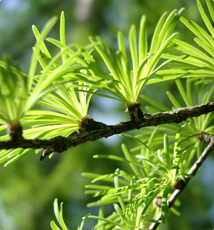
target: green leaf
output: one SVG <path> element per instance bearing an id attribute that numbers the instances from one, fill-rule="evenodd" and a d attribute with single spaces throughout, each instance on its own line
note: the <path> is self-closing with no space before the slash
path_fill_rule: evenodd
<path id="1" fill-rule="evenodd" d="M 65 46 L 66 44 L 65 29 L 65 21 L 64 12 L 62 11 L 60 19 L 60 40 Z M 67 59 L 67 57 L 66 53 L 63 53 L 62 56 L 62 60 L 63 64 Z"/>
<path id="2" fill-rule="evenodd" d="M 53 230 L 61 230 L 55 223 L 54 221 L 51 221 L 50 225 L 52 229 Z"/>
<path id="3" fill-rule="evenodd" d="M 169 188 L 168 186 L 164 189 L 162 197 L 161 210 L 161 219 L 163 224 L 165 224 L 165 219 L 166 215 L 169 215 L 169 209 L 167 203 Z"/>
<path id="4" fill-rule="evenodd" d="M 180 104 L 179 103 L 173 95 L 169 92 L 167 92 L 167 95 L 172 103 L 176 109 L 181 108 Z"/>
<path id="5" fill-rule="evenodd" d="M 96 216 L 90 215 L 89 218 L 94 219 L 105 222 L 107 224 L 112 224 L 113 226 L 117 226 L 117 227 L 122 229 L 125 227 L 123 225 L 114 221 L 110 220 L 109 219 Z"/>
<path id="6" fill-rule="evenodd" d="M 167 167 L 169 170 L 171 167 L 171 161 L 170 157 L 169 144 L 168 137 L 166 133 L 164 136 L 164 150 L 165 156 Z"/>
<path id="7" fill-rule="evenodd" d="M 136 164 L 133 160 L 126 146 L 124 145 L 126 144 L 122 144 L 122 150 L 127 160 L 127 161 L 131 162 L 129 164 L 134 173 L 134 174 L 139 175 L 141 174 L 139 170 L 136 166 Z"/>
<path id="8" fill-rule="evenodd" d="M 139 163 L 135 162 L 132 160 L 133 161 L 125 160 L 124 158 L 112 155 L 95 155 L 92 157 L 97 158 L 103 158 L 119 161 L 126 162 L 131 164 L 134 165 L 141 167 L 141 165 Z M 139 170 L 135 171 L 136 172 Z"/>
<path id="9" fill-rule="evenodd" d="M 64 230 L 68 230 L 68 229 L 65 224 L 63 218 L 63 203 L 61 203 L 60 208 L 60 209 L 59 211 L 58 205 L 58 201 L 56 198 L 54 201 L 54 210 L 55 216 L 58 222 L 62 228 Z"/>
<path id="10" fill-rule="evenodd" d="M 121 32 L 118 33 L 118 45 L 119 51 L 115 51 L 109 48 L 107 44 L 100 38 L 89 38 L 110 73 L 109 75 L 98 66 L 98 64 L 93 61 L 88 63 L 87 71 L 90 73 L 88 78 L 94 78 L 99 76 L 102 80 L 102 84 L 92 84 L 91 87 L 97 89 L 108 92 L 127 104 L 130 105 L 134 104 L 138 99 L 145 86 L 158 70 L 167 64 L 170 60 L 167 61 L 157 66 L 157 65 L 162 57 L 164 51 L 171 43 L 177 35 L 177 33 L 171 34 L 180 16 L 181 12 L 177 13 L 175 9 L 167 18 L 167 14 L 164 14 L 160 19 L 156 27 L 149 53 L 147 49 L 146 16 L 142 16 L 140 26 L 139 37 L 138 35 L 139 40 L 137 44 L 136 29 L 134 25 L 130 27 L 129 36 L 129 49 L 131 57 L 132 69 L 130 69 L 129 60 L 127 56 L 123 40 L 123 36 Z M 93 73 L 94 67 L 99 70 L 100 73 L 95 75 Z M 109 80 L 113 81 L 116 84 L 108 85 Z"/>
<path id="11" fill-rule="evenodd" d="M 183 88 L 182 84 L 180 80 L 177 80 L 176 83 L 180 93 L 187 107 L 188 105 L 189 107 L 193 105 L 192 104 L 190 101 L 190 97 L 189 99 Z"/>
<path id="12" fill-rule="evenodd" d="M 115 210 L 121 218 L 123 221 L 124 216 L 122 211 L 118 204 L 114 204 L 114 208 Z"/>
<path id="13" fill-rule="evenodd" d="M 105 177 L 105 175 L 90 173 L 82 173 L 82 176 L 87 177 L 94 179 L 98 178 L 102 178 L 103 181 L 110 182 L 114 182 L 113 176 L 116 174 L 107 174 Z M 119 183 L 124 185 L 128 185 L 127 181 L 121 180 L 119 178 Z M 92 183 L 96 181 L 97 180 L 93 181 L 92 182 Z M 121 175 L 123 175 L 122 173 Z"/>
<path id="14" fill-rule="evenodd" d="M 57 21 L 57 17 L 54 17 L 48 21 L 45 25 L 37 42 L 35 46 L 34 52 L 31 61 L 31 63 L 28 75 L 29 77 L 28 85 L 28 89 L 30 89 L 32 84 L 33 79 L 35 72 L 37 64 L 37 59 L 39 55 L 39 51 L 41 46 L 43 43 L 43 41 L 50 30 L 56 22 Z M 35 26 L 33 26 L 33 30 L 36 31 Z"/>
<path id="15" fill-rule="evenodd" d="M 167 111 L 170 109 L 168 108 L 154 100 L 144 95 L 141 95 L 142 99 L 151 104 L 160 110 L 159 112 L 162 111 Z"/>
<path id="16" fill-rule="evenodd" d="M 134 79 L 136 79 L 138 68 L 138 61 L 137 52 L 136 35 L 136 30 L 135 26 L 132 26 L 130 29 L 129 36 L 129 40 L 130 48 L 132 63 L 133 73 Z"/>
<path id="17" fill-rule="evenodd" d="M 212 25 L 203 9 L 203 8 L 199 0 L 197 0 L 197 3 L 199 11 L 204 22 L 206 26 L 210 33 L 211 33 L 212 37 L 214 37 L 214 30 Z"/>
<path id="18" fill-rule="evenodd" d="M 146 23 L 146 17 L 144 14 L 141 18 L 140 24 L 139 41 L 139 65 L 140 67 L 143 61 L 147 56 L 147 40 Z"/>
<path id="19" fill-rule="evenodd" d="M 83 228 L 87 219 L 90 217 L 90 213 L 88 214 L 84 217 L 83 216 L 82 221 L 80 227 L 78 227 L 78 230 L 83 230 Z"/>

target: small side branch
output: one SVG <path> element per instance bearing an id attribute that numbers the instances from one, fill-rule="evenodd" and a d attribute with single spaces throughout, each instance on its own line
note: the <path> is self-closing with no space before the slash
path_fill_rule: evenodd
<path id="1" fill-rule="evenodd" d="M 179 189 L 176 189 L 168 200 L 168 207 L 171 208 L 174 204 L 176 200 L 180 195 L 183 191 L 185 187 L 186 187 L 188 183 L 197 172 L 200 167 L 205 160 L 209 155 L 213 149 L 214 147 L 214 136 L 206 134 L 201 134 L 200 137 L 202 140 L 206 139 L 206 141 L 209 135 L 209 141 L 210 139 L 208 146 L 206 147 L 201 155 L 191 168 L 188 173 L 189 176 L 186 176 L 185 178 L 185 182 L 183 181 L 179 181 Z M 158 213 L 160 214 L 156 217 L 156 221 L 158 222 L 152 224 L 149 229 L 150 230 L 154 230 L 158 227 L 160 223 L 159 222 L 161 219 L 161 213 Z"/>

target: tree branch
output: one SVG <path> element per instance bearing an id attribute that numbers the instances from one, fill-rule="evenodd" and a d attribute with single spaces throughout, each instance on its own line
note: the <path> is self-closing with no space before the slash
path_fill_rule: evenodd
<path id="1" fill-rule="evenodd" d="M 209 139 L 209 143 L 207 147 L 206 147 L 201 155 L 194 164 L 191 168 L 188 173 L 189 176 L 186 176 L 185 178 L 185 182 L 183 181 L 179 181 L 179 189 L 176 189 L 168 200 L 167 203 L 168 203 L 168 207 L 171 208 L 174 204 L 176 200 L 180 195 L 188 183 L 197 172 L 200 167 L 205 160 L 214 148 L 214 136 L 207 134 L 204 133 L 199 136 L 200 140 L 204 140 L 201 142 L 207 143 L 208 139 Z M 161 211 L 156 218 L 156 220 L 157 222 L 152 224 L 149 229 L 150 230 L 154 230 L 159 226 L 161 218 Z M 205 140 L 207 141 L 204 141 Z"/>
<path id="2" fill-rule="evenodd" d="M 41 160 L 46 156 L 50 155 L 53 152 L 62 152 L 68 149 L 89 141 L 94 141 L 101 138 L 105 137 L 106 138 L 113 135 L 118 134 L 124 133 L 129 131 L 142 128 L 142 127 L 155 126 L 162 124 L 171 123 L 180 123 L 188 118 L 195 117 L 214 111 L 214 101 L 206 104 L 195 106 L 190 107 L 186 107 L 174 110 L 165 112 L 160 112 L 153 114 L 144 113 L 144 117 L 141 118 L 138 122 L 132 121 L 124 122 L 114 125 L 106 125 L 100 122 L 97 122 L 90 118 L 90 129 L 85 128 L 88 130 L 78 133 L 73 133 L 67 137 L 63 137 L 59 136 L 49 139 L 26 139 L 20 138 L 14 140 L 0 141 L 0 149 L 29 148 L 37 149 L 42 148 L 46 150 L 41 157 Z"/>

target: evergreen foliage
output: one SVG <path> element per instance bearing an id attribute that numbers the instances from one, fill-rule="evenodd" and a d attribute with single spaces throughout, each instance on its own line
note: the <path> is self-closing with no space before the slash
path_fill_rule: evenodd
<path id="1" fill-rule="evenodd" d="M 196 23 L 188 20 L 182 16 L 183 8 L 179 11 L 175 10 L 169 14 L 164 13 L 158 21 L 150 45 L 147 37 L 146 16 L 142 16 L 139 29 L 133 25 L 130 29 L 127 48 L 122 32 L 118 32 L 118 49 L 114 50 L 100 37 L 90 37 L 90 44 L 83 46 L 76 44 L 67 45 L 65 35 L 65 20 L 63 11 L 60 20 L 60 39 L 46 38 L 48 33 L 56 21 L 55 17 L 48 21 L 41 32 L 33 25 L 33 32 L 37 41 L 34 48 L 31 63 L 28 74 L 24 74 L 7 56 L 0 64 L 0 107 L 1 131 L 8 130 L 8 134 L 0 137 L 1 143 L 16 142 L 19 147 L 11 150 L 8 146 L 0 151 L 0 162 L 8 166 L 29 153 L 35 152 L 34 148 L 24 147 L 19 143 L 30 138 L 34 144 L 40 139 L 48 139 L 51 143 L 47 149 L 42 145 L 38 147 L 36 151 L 44 151 L 42 159 L 48 155 L 52 156 L 57 145 L 61 145 L 61 140 L 67 143 L 73 136 L 88 132 L 101 133 L 102 127 L 110 127 L 89 117 L 88 112 L 91 98 L 95 95 L 105 97 L 122 102 L 129 113 L 132 124 L 138 127 L 155 113 L 170 114 L 170 108 L 153 100 L 142 93 L 146 85 L 157 84 L 168 81 L 176 85 L 180 95 L 180 99 L 176 98 L 171 92 L 166 92 L 174 111 L 185 107 L 190 110 L 200 105 L 212 106 L 210 112 L 214 110 L 212 104 L 214 88 L 213 84 L 214 60 L 214 30 L 212 25 L 214 21 L 214 13 L 210 0 L 206 1 L 211 20 L 210 21 L 199 0 L 197 0 L 198 8 L 207 30 L 204 29 Z M 133 138 L 136 142 L 136 146 L 129 150 L 125 144 L 120 145 L 125 157 L 98 154 L 93 157 L 117 161 L 125 165 L 126 171 L 119 168 L 109 174 L 102 175 L 85 172 L 83 176 L 92 179 L 91 184 L 86 185 L 86 193 L 95 197 L 96 201 L 89 203 L 88 207 L 100 206 L 98 216 L 87 214 L 77 230 L 87 229 L 87 219 L 95 219 L 98 223 L 92 228 L 97 230 L 118 229 L 124 230 L 135 229 L 156 229 L 159 224 L 165 224 L 167 215 L 179 214 L 177 207 L 179 202 L 176 195 L 181 193 L 190 179 L 194 176 L 200 166 L 214 145 L 214 127 L 213 122 L 214 114 L 206 111 L 200 117 L 197 113 L 178 123 L 175 119 L 174 123 L 160 122 L 160 125 L 141 128 L 135 136 L 123 134 L 126 138 Z M 197 36 L 194 41 L 198 44 L 197 48 L 177 38 L 178 33 L 173 31 L 178 23 L 182 23 Z M 54 211 L 59 227 L 53 220 L 50 225 L 53 230 L 67 230 L 63 217 L 63 206 L 58 207 L 57 198 L 54 202 Z M 58 48 L 59 52 L 54 55 L 47 49 L 46 41 Z M 149 113 L 143 113 L 140 106 L 140 99 L 150 105 L 145 108 Z M 114 211 L 107 216 L 104 209 L 108 205 L 113 205 Z M 33 109 L 35 104 L 42 105 L 44 109 Z M 202 97 L 201 93 L 203 89 L 208 90 Z M 36 73 L 38 63 L 40 66 L 39 74 Z M 209 143 L 205 149 L 203 143 Z M 63 145 L 61 153 L 65 149 Z"/>

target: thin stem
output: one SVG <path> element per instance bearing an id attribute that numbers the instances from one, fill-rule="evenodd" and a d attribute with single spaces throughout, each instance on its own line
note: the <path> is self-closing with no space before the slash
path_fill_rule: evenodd
<path id="1" fill-rule="evenodd" d="M 174 204 L 176 200 L 180 195 L 181 194 L 188 183 L 195 175 L 202 164 L 209 155 L 213 149 L 214 147 L 214 136 L 206 134 L 201 134 L 200 137 L 200 139 L 206 139 L 209 135 L 209 143 L 207 147 L 206 147 L 201 155 L 193 165 L 189 171 L 188 173 L 189 177 L 185 177 L 185 182 L 181 181 L 180 180 L 179 189 L 176 189 L 167 202 L 168 203 L 168 207 L 171 208 Z M 160 223 L 157 221 L 161 220 L 161 213 L 158 213 L 160 214 L 156 217 L 156 221 L 158 222 L 152 224 L 149 229 L 150 230 L 154 230 L 158 227 Z"/>

